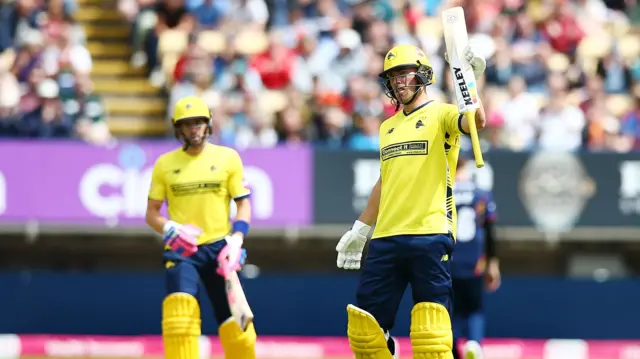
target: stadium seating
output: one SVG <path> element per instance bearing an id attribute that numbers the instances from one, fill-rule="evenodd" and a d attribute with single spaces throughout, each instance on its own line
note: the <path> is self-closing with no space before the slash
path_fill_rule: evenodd
<path id="1" fill-rule="evenodd" d="M 529 95 L 541 112 L 548 101 L 547 79 L 551 74 L 562 73 L 570 85 L 567 105 L 580 106 L 586 117 L 585 128 L 598 119 L 588 109 L 592 96 L 585 84 L 595 77 L 600 79 L 608 113 L 622 123 L 632 121 L 637 110 L 636 91 L 640 78 L 640 29 L 637 6 L 628 8 L 626 13 L 602 7 L 587 8 L 575 3 L 530 2 L 517 8 L 469 0 L 455 2 L 450 0 L 431 2 L 424 6 L 413 4 L 402 7 L 392 1 L 356 2 L 347 6 L 338 0 L 326 2 L 328 16 L 318 17 L 313 6 L 290 7 L 254 0 L 251 6 L 222 1 L 213 5 L 197 0 L 81 0 L 64 0 L 74 5 L 65 6 L 66 15 L 79 24 L 83 33 L 76 42 L 87 49 L 91 56 L 91 93 L 102 102 L 103 110 L 99 117 L 73 114 L 75 121 L 88 117 L 107 125 L 111 136 L 153 137 L 171 135 L 167 120 L 176 96 L 199 94 L 210 100 L 212 108 L 221 118 L 221 130 L 231 143 L 240 129 L 251 130 L 250 111 L 280 129 L 279 112 L 286 108 L 293 109 L 304 119 L 306 140 L 318 145 L 326 144 L 322 107 L 337 106 L 346 114 L 357 117 L 362 108 L 375 108 L 381 120 L 394 111 L 378 86 L 372 86 L 380 69 L 382 54 L 395 43 L 411 42 L 424 48 L 430 56 L 437 78 L 445 77 L 440 9 L 461 2 L 469 13 L 468 26 L 474 40 L 479 42 L 489 61 L 483 96 L 493 94 L 487 110 L 497 116 L 505 116 L 502 106 L 512 100 L 506 87 L 510 77 L 525 76 Z M 19 30 L 14 39 L 2 46 L 0 74 L 9 71 L 18 60 L 25 39 Z M 428 90 L 433 98 L 448 101 L 450 90 L 446 77 Z M 360 132 L 356 122 L 346 121 L 341 145 L 348 148 L 350 135 Z M 580 15 L 555 15 L 564 6 L 569 6 Z M 577 30 L 565 33 L 553 29 L 560 22 Z M 366 95 L 352 87 L 364 82 L 372 92 Z M 47 28 L 34 23 L 28 25 L 48 36 Z M 21 0 L 1 5 L 7 9 L 17 9 Z M 287 134 L 279 130 L 279 142 L 287 142 Z M 241 95 L 248 95 L 242 100 L 224 101 Z M 489 143 L 495 147 L 510 147 L 504 143 Z M 17 79 L 24 88 L 27 77 Z M 88 140 L 95 143 L 109 142 L 105 139 Z M 46 13 L 49 7 L 43 4 L 39 11 Z M 337 56 L 341 47 L 347 56 Z M 343 27 L 354 27 L 349 34 Z M 582 146 L 589 148 L 587 139 Z"/>

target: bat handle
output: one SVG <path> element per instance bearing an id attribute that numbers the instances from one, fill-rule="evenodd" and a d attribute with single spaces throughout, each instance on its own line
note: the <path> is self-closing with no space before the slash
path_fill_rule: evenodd
<path id="1" fill-rule="evenodd" d="M 476 111 L 471 111 L 465 114 L 467 118 L 470 131 L 471 140 L 472 144 L 473 152 L 477 168 L 483 168 L 484 164 L 483 156 L 481 148 L 477 129 L 476 125 L 475 118 Z"/>

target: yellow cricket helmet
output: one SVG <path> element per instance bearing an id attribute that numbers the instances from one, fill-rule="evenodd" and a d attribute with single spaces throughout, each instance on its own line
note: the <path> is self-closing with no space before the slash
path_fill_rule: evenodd
<path id="1" fill-rule="evenodd" d="M 423 50 L 413 45 L 403 44 L 394 47 L 388 51 L 384 58 L 383 71 L 379 76 L 385 80 L 389 80 L 389 72 L 393 70 L 398 70 L 409 67 L 417 67 L 417 71 L 416 71 L 418 78 L 422 83 L 422 85 L 430 85 L 436 83 L 431 64 Z"/>
<path id="2" fill-rule="evenodd" d="M 194 96 L 189 96 L 181 99 L 175 104 L 173 114 L 172 122 L 174 125 L 182 120 L 200 118 L 204 119 L 208 124 L 211 118 L 211 113 L 208 107 L 204 101 L 198 97 Z"/>
<path id="3" fill-rule="evenodd" d="M 394 47 L 385 55 L 383 67 L 383 71 L 379 75 L 383 84 L 385 95 L 391 99 L 392 103 L 396 106 L 396 111 L 399 107 L 401 102 L 406 105 L 414 101 L 422 87 L 435 83 L 435 80 L 432 67 L 425 53 L 419 48 L 413 45 L 406 45 L 399 45 Z M 406 68 L 416 68 L 415 75 L 418 83 L 409 86 L 414 88 L 414 92 L 410 99 L 401 101 L 396 95 L 392 85 L 392 77 L 389 73 L 394 70 L 400 70 Z"/>
<path id="4" fill-rule="evenodd" d="M 208 107 L 204 101 L 198 97 L 194 96 L 191 96 L 180 99 L 175 105 L 172 120 L 174 128 L 175 137 L 179 140 L 183 141 L 183 149 L 186 150 L 192 144 L 180 129 L 178 125 L 180 121 L 192 119 L 198 119 L 203 120 L 206 124 L 206 129 L 204 133 L 204 139 L 212 134 L 211 113 Z"/>

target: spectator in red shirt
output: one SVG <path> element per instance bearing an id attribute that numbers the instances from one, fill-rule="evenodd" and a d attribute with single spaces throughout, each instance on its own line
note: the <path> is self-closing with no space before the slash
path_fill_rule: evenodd
<path id="1" fill-rule="evenodd" d="M 285 46 L 279 33 L 273 33 L 270 38 L 270 44 L 268 49 L 264 52 L 255 56 L 251 62 L 251 66 L 259 73 L 263 83 L 267 89 L 276 90 L 287 88 L 290 84 L 295 70 L 296 56 L 295 52 Z"/>
<path id="2" fill-rule="evenodd" d="M 553 49 L 558 52 L 573 55 L 579 43 L 585 35 L 578 23 L 572 10 L 571 5 L 567 0 L 556 0 L 556 5 L 550 18 L 542 27 L 542 33 L 548 40 Z"/>

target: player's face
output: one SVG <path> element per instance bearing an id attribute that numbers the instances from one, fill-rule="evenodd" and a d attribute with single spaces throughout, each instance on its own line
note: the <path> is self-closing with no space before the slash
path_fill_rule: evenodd
<path id="1" fill-rule="evenodd" d="M 189 146 L 196 147 L 202 146 L 205 142 L 206 138 L 206 119 L 188 119 L 180 121 L 179 128 L 182 134 L 184 139 L 189 145 Z"/>
<path id="2" fill-rule="evenodd" d="M 391 71 L 389 74 L 390 83 L 399 102 L 404 104 L 411 100 L 418 88 L 418 80 L 416 77 L 417 68 L 412 68 L 414 67 Z"/>

